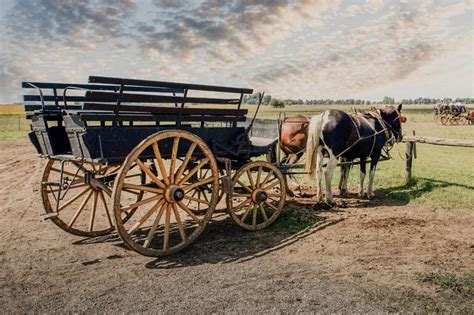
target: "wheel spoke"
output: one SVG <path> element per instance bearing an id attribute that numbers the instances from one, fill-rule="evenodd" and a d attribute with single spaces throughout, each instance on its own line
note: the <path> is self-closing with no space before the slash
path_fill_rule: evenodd
<path id="1" fill-rule="evenodd" d="M 89 186 L 88 188 L 87 188 L 81 192 L 77 194 L 65 203 L 58 208 L 57 212 L 61 211 L 62 210 L 68 206 L 83 195 L 91 189 Z"/>
<path id="2" fill-rule="evenodd" d="M 109 224 L 112 229 L 113 225 L 111 217 L 107 203 L 105 199 L 103 191 L 102 192 L 101 190 L 99 195 L 101 199 L 105 209 Z"/>
<path id="3" fill-rule="evenodd" d="M 209 203 L 209 199 L 205 191 L 202 191 L 202 195 L 203 195 L 205 200 Z"/>
<path id="4" fill-rule="evenodd" d="M 122 190 L 128 193 L 138 196 L 141 194 L 139 193 L 129 189 L 123 188 Z"/>
<path id="5" fill-rule="evenodd" d="M 267 201 L 265 201 L 266 206 L 267 205 L 276 211 L 279 211 L 278 208 L 269 202 Z"/>
<path id="6" fill-rule="evenodd" d="M 86 205 L 92 195 L 94 191 L 92 190 L 91 189 L 89 193 L 86 197 L 82 203 L 79 208 L 74 215 L 69 224 L 68 223 L 69 228 L 71 228 Z"/>
<path id="7" fill-rule="evenodd" d="M 250 210 L 254 209 L 253 208 L 252 205 L 249 205 L 249 206 L 245 211 L 241 218 L 240 219 L 243 224 L 245 220 L 250 212 Z"/>
<path id="8" fill-rule="evenodd" d="M 170 220 L 171 210 L 170 212 L 171 204 L 168 203 L 166 206 L 166 211 L 165 222 L 164 233 L 163 250 L 168 250 L 169 246 Z"/>
<path id="9" fill-rule="evenodd" d="M 152 208 L 151 207 L 148 211 L 137 223 L 135 223 L 129 231 L 128 229 L 128 234 L 130 235 L 134 233 L 156 210 L 162 205 L 163 205 L 165 201 L 164 199 L 160 199 Z"/>
<path id="10" fill-rule="evenodd" d="M 251 198 L 248 198 L 235 207 L 233 207 L 233 210 L 234 212 L 241 209 L 243 207 L 248 203 L 251 202 Z"/>
<path id="11" fill-rule="evenodd" d="M 264 188 L 261 188 L 266 191 L 269 190 L 279 184 L 281 183 L 277 180 L 278 181 L 276 181 L 268 186 Z M 277 177 L 276 179 L 278 179 Z"/>
<path id="12" fill-rule="evenodd" d="M 152 240 L 154 234 L 157 228 L 160 221 L 165 208 L 165 205 L 162 204 L 158 213 L 155 219 L 151 228 L 150 229 L 146 239 L 143 246 L 146 248 L 148 248 Z"/>
<path id="13" fill-rule="evenodd" d="M 199 225 L 203 224 L 202 223 L 200 219 L 186 206 L 181 201 L 177 204 Z"/>
<path id="14" fill-rule="evenodd" d="M 180 215 L 177 207 L 176 204 L 174 204 L 172 205 L 178 228 L 181 238 L 183 242 L 186 242 L 187 238 Z"/>
<path id="15" fill-rule="evenodd" d="M 251 174 L 250 170 L 247 170 L 246 173 L 249 180 L 250 186 L 253 190 L 255 190 L 255 186 L 253 180 L 252 174 Z"/>
<path id="16" fill-rule="evenodd" d="M 170 181 L 167 175 L 164 163 L 157 143 L 155 141 L 152 145 L 153 150 L 155 155 L 155 166 L 157 166 L 157 170 L 159 168 L 162 174 L 163 179 L 166 185 L 170 185 Z"/>
<path id="17" fill-rule="evenodd" d="M 265 178 L 261 184 L 260 187 L 264 186 L 267 182 L 267 181 L 273 173 L 273 172 L 271 169 L 270 171 Z"/>
<path id="18" fill-rule="evenodd" d="M 164 188 L 166 187 L 160 179 L 153 174 L 153 173 L 141 160 L 137 159 L 136 162 L 140 169 L 148 175 L 159 187 Z"/>
<path id="19" fill-rule="evenodd" d="M 239 193 L 235 193 L 231 196 L 238 197 L 247 197 L 247 198 L 251 197 L 251 194 Z"/>
<path id="20" fill-rule="evenodd" d="M 193 197 L 197 194 L 198 190 L 194 190 L 192 195 L 190 196 Z M 190 206 L 189 205 L 191 201 L 191 200 L 188 199 L 188 201 L 186 205 L 186 206 Z M 186 194 L 185 197 L 186 199 Z"/>
<path id="21" fill-rule="evenodd" d="M 283 194 L 273 193 L 267 193 L 267 196 L 270 197 L 281 197 L 282 195 Z"/>
<path id="22" fill-rule="evenodd" d="M 262 166 L 260 166 L 258 170 L 258 172 L 255 186 L 257 188 L 261 187 L 260 186 L 260 182 L 262 170 Z"/>
<path id="23" fill-rule="evenodd" d="M 236 182 L 241 185 L 241 187 L 248 191 L 249 193 L 253 193 L 253 191 L 247 186 L 238 179 L 237 180 Z"/>
<path id="24" fill-rule="evenodd" d="M 192 184 L 184 187 L 182 188 L 186 191 L 188 191 L 195 188 L 209 183 L 213 181 L 214 181 L 214 177 L 210 177 L 210 178 Z"/>
<path id="25" fill-rule="evenodd" d="M 178 182 L 178 185 L 180 185 L 185 182 L 199 170 L 206 164 L 209 162 L 209 158 L 205 158 L 196 166 L 183 178 Z"/>
<path id="26" fill-rule="evenodd" d="M 178 180 L 182 175 L 188 164 L 191 157 L 197 145 L 196 143 L 192 143 L 188 150 L 188 151 L 183 162 L 180 167 L 179 167 L 174 179 L 175 184 Z"/>
<path id="27" fill-rule="evenodd" d="M 176 159 L 179 146 L 179 137 L 175 137 L 173 143 L 171 158 L 169 177 L 171 183 L 174 183 L 175 179 L 175 175 Z"/>
<path id="28" fill-rule="evenodd" d="M 155 195 L 155 196 L 145 199 L 139 201 L 133 204 L 126 207 L 120 209 L 121 212 L 124 212 L 135 208 L 139 206 L 141 206 L 145 204 L 162 198 L 162 195 Z"/>
<path id="29" fill-rule="evenodd" d="M 264 208 L 262 204 L 259 204 L 259 207 L 262 213 L 262 215 L 264 219 L 264 221 L 268 221 L 268 217 Z"/>
<path id="30" fill-rule="evenodd" d="M 97 205 L 98 197 L 98 191 L 94 191 L 93 203 L 93 207 L 91 213 L 89 225 L 89 232 L 92 232 L 93 230 L 95 217 Z"/>
<path id="31" fill-rule="evenodd" d="M 202 200 L 202 199 L 192 197 L 195 195 L 190 196 L 186 196 L 185 194 L 184 199 L 186 199 L 190 201 L 194 201 L 199 203 L 203 203 L 209 206 L 211 203 L 207 201 Z M 190 203 L 186 204 L 189 205 L 189 204 Z M 195 191 L 196 193 L 196 190 Z"/>
<path id="32" fill-rule="evenodd" d="M 161 194 L 163 193 L 163 189 L 160 189 L 152 187 L 142 185 L 138 185 L 132 184 L 124 183 L 123 187 L 126 188 L 134 190 L 144 191 L 149 192 Z M 132 192 L 130 191 L 126 190 L 129 192 Z"/>

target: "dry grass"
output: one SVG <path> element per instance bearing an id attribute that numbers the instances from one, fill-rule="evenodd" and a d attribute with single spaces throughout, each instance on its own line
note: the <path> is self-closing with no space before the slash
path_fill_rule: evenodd
<path id="1" fill-rule="evenodd" d="M 24 108 L 22 104 L 0 104 L 0 115 L 13 115 L 24 114 Z"/>

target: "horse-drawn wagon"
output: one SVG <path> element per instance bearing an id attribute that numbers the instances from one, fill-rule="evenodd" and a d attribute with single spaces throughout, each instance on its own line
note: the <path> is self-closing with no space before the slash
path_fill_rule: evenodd
<path id="1" fill-rule="evenodd" d="M 41 179 L 41 193 L 46 217 L 67 232 L 82 236 L 101 236 L 116 230 L 124 242 L 132 249 L 144 255 L 159 256 L 177 252 L 189 245 L 201 234 L 210 220 L 216 207 L 225 193 L 227 211 L 234 222 L 246 230 L 260 230 L 274 222 L 281 212 L 286 199 L 285 178 L 277 167 L 263 159 L 258 161 L 250 160 L 272 153 L 277 145 L 277 139 L 252 139 L 249 135 L 250 129 L 242 126 L 248 110 L 240 108 L 243 95 L 252 93 L 252 89 L 105 77 L 90 77 L 88 84 L 22 82 L 22 88 L 38 91 L 24 95 L 25 109 L 31 122 L 30 139 L 39 154 L 48 160 Z"/>

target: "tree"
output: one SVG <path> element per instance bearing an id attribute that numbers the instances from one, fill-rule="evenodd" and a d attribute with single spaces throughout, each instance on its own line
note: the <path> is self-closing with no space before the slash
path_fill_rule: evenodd
<path id="1" fill-rule="evenodd" d="M 394 104 L 395 102 L 394 98 L 393 98 L 386 96 L 385 96 L 382 102 L 385 104 Z"/>
<path id="2" fill-rule="evenodd" d="M 262 102 L 263 105 L 269 105 L 272 99 L 271 95 L 265 95 Z"/>
<path id="3" fill-rule="evenodd" d="M 281 100 L 274 98 L 272 98 L 270 104 L 272 107 L 277 108 L 284 108 L 285 106 L 285 104 Z"/>

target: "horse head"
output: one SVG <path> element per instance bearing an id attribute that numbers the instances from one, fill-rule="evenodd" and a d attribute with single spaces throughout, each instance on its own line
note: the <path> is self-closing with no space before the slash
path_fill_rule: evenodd
<path id="1" fill-rule="evenodd" d="M 391 106 L 387 106 L 383 109 L 380 109 L 380 114 L 382 119 L 385 123 L 388 129 L 391 131 L 397 142 L 399 142 L 403 139 L 402 130 L 402 123 L 406 122 L 406 117 L 402 116 L 401 113 L 402 108 L 402 104 L 399 104 L 398 107 Z"/>

